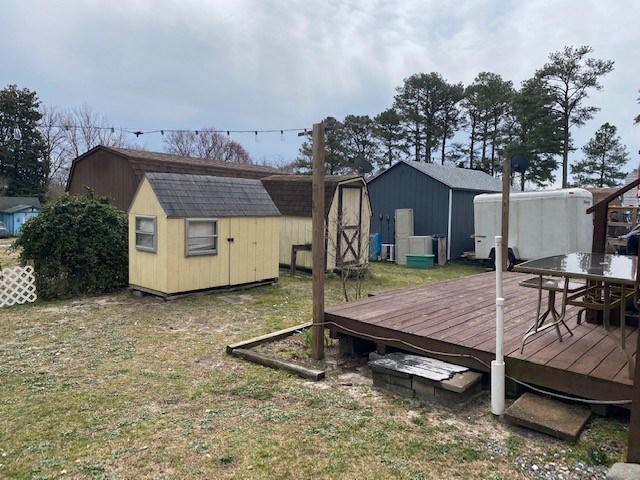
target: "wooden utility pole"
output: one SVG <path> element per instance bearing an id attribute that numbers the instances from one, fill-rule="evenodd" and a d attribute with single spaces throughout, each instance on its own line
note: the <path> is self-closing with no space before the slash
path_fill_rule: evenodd
<path id="1" fill-rule="evenodd" d="M 313 270 L 312 274 L 313 282 L 312 333 L 312 357 L 316 360 L 324 358 L 324 328 L 322 324 L 324 320 L 324 298 L 325 252 L 325 132 L 323 123 L 313 124 L 312 144 L 312 254 Z"/>
<path id="2" fill-rule="evenodd" d="M 502 261 L 503 265 L 500 267 L 506 272 L 509 262 L 508 253 L 509 237 L 508 239 L 509 227 L 509 198 L 511 182 L 511 159 L 505 157 L 503 164 L 502 206 L 502 220 L 501 225 L 502 247 Z"/>

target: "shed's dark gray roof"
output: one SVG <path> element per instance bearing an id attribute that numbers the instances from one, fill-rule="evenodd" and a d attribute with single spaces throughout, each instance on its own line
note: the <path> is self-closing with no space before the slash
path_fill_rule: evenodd
<path id="1" fill-rule="evenodd" d="M 35 207 L 41 210 L 41 204 L 38 197 L 0 197 L 0 211 L 5 212 L 9 209 L 17 206 L 30 207 Z"/>
<path id="2" fill-rule="evenodd" d="M 397 163 L 404 163 L 444 184 L 445 185 L 455 190 L 466 190 L 484 192 L 502 192 L 502 181 L 499 179 L 479 170 L 468 169 L 414 161 L 402 160 Z M 384 172 L 382 172 L 369 180 L 369 182 L 384 174 Z"/>
<path id="3" fill-rule="evenodd" d="M 146 177 L 155 193 L 157 198 L 168 217 L 201 217 L 280 216 L 280 213 L 259 180 L 237 178 L 165 173 L 146 173 Z"/>

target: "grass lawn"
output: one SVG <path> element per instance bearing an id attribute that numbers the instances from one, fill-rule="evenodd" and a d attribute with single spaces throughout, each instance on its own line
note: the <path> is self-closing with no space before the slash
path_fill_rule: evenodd
<path id="1" fill-rule="evenodd" d="M 19 265 L 19 252 L 18 252 L 10 248 L 16 238 L 9 238 L 7 239 L 0 239 L 0 268 L 4 268 L 11 267 Z"/>
<path id="2" fill-rule="evenodd" d="M 266 479 L 313 478 L 385 479 L 392 478 L 513 479 L 530 477 L 516 463 L 528 464 L 542 457 L 569 464 L 575 459 L 586 459 L 595 442 L 606 446 L 609 460 L 623 458 L 626 439 L 626 424 L 611 420 L 595 419 L 580 444 L 570 445 L 500 423 L 491 416 L 487 396 L 463 412 L 403 399 L 374 390 L 364 367 L 336 368 L 324 382 L 315 383 L 226 356 L 223 348 L 230 343 L 310 320 L 311 278 L 282 276 L 279 284 L 246 291 L 253 299 L 241 304 L 228 304 L 217 294 L 164 302 L 152 297 L 134 298 L 127 293 L 14 307 L 0 311 L 0 478 L 129 478 L 133 479 L 234 478 Z M 366 280 L 365 293 L 483 272 L 478 266 L 457 264 L 421 271 L 374 263 Z M 339 281 L 330 278 L 327 283 L 327 305 L 341 302 Z"/>

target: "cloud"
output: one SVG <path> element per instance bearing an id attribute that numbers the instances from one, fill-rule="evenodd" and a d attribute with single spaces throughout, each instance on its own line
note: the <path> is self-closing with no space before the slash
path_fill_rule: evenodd
<path id="1" fill-rule="evenodd" d="M 640 111 L 636 101 L 640 75 L 636 49 L 640 42 L 640 32 L 634 22 L 640 17 L 640 3 L 630 0 L 616 2 L 539 0 L 534 2 L 488 0 L 447 2 L 437 1 L 352 1 L 326 0 L 288 1 L 235 0 L 231 2 L 198 0 L 174 1 L 33 1 L 5 0 L 0 25 L 2 83 L 15 83 L 34 89 L 47 105 L 76 106 L 86 102 L 119 125 L 144 128 L 198 128 L 211 125 L 224 129 L 273 129 L 307 127 L 329 115 L 341 118 L 348 114 L 376 114 L 392 105 L 395 88 L 405 77 L 418 72 L 439 72 L 450 81 L 470 83 L 480 71 L 496 72 L 518 85 L 546 62 L 549 53 L 570 45 L 592 45 L 597 57 L 615 60 L 615 71 L 604 80 L 605 91 L 592 94 L 591 101 L 603 109 L 595 120 L 576 132 L 576 145 L 581 146 L 605 120 L 616 125 L 630 151 L 636 151 L 640 133 L 631 121 Z M 292 159 L 301 141 L 295 137 L 281 143 L 279 135 L 256 142 L 251 138 L 243 142 L 255 156 L 283 155 Z M 159 149 L 160 139 L 146 139 L 148 146 Z"/>

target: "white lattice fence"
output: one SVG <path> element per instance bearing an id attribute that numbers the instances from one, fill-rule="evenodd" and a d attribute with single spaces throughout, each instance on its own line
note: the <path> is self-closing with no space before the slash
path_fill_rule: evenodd
<path id="1" fill-rule="evenodd" d="M 35 283 L 34 270 L 32 266 L 18 267 L 7 268 L 0 270 L 0 307 L 10 306 L 18 304 L 23 304 L 29 302 L 33 302 L 37 299 Z"/>

